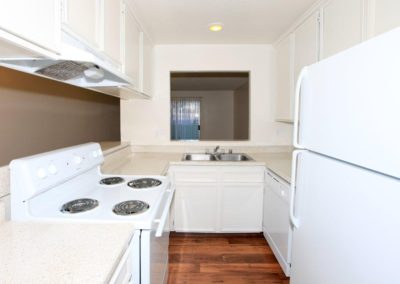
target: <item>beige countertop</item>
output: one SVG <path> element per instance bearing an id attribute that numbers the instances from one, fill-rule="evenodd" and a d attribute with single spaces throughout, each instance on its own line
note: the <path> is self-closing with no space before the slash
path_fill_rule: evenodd
<path id="1" fill-rule="evenodd" d="M 170 165 L 191 165 L 195 166 L 202 165 L 234 165 L 247 166 L 261 165 L 267 167 L 287 181 L 290 182 L 291 172 L 291 153 L 251 153 L 249 154 L 255 161 L 239 162 L 204 161 L 181 161 L 183 153 L 178 153 L 174 152 L 170 153 L 160 152 L 143 152 L 141 153 L 130 153 L 118 159 L 118 166 L 113 166 L 108 165 L 102 169 L 104 173 L 111 174 L 123 174 L 146 175 L 165 175 L 167 172 Z"/>
<path id="2" fill-rule="evenodd" d="M 129 146 L 129 142 L 117 141 L 103 141 L 101 142 L 97 142 L 99 143 L 102 150 L 104 156 L 105 156 L 112 153 L 122 149 Z"/>
<path id="3" fill-rule="evenodd" d="M 28 223 L 6 222 L 0 225 L 0 283 L 103 283 L 108 282 L 127 247 L 130 240 L 133 235 L 134 229 L 131 224 L 76 224 L 54 223 Z"/>
<path id="4" fill-rule="evenodd" d="M 286 152 L 288 153 L 255 153 L 250 155 L 256 160 L 265 163 L 266 167 L 285 180 L 289 183 L 291 182 L 291 174 L 292 160 L 292 156 L 290 152 Z"/>
<path id="5" fill-rule="evenodd" d="M 118 159 L 119 166 L 115 167 L 112 165 L 107 165 L 102 167 L 102 171 L 107 174 L 135 175 L 166 175 L 170 164 L 171 163 L 180 161 L 183 155 L 179 153 L 160 153 L 146 152 L 144 153 L 130 153 L 125 156 Z"/>

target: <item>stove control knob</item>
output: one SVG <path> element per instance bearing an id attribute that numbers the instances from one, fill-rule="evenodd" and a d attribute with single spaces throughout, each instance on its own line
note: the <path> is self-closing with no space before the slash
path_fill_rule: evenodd
<path id="1" fill-rule="evenodd" d="M 50 164 L 48 168 L 48 170 L 50 173 L 51 174 L 57 174 L 58 170 L 54 164 Z"/>
<path id="2" fill-rule="evenodd" d="M 83 158 L 79 156 L 74 156 L 73 161 L 75 164 L 81 164 L 83 160 Z"/>
<path id="3" fill-rule="evenodd" d="M 45 169 L 44 168 L 40 168 L 38 169 L 36 174 L 39 179 L 45 179 L 47 177 L 47 173 Z"/>
<path id="4" fill-rule="evenodd" d="M 98 156 L 98 152 L 97 151 L 93 151 L 92 154 L 93 158 L 97 158 Z"/>

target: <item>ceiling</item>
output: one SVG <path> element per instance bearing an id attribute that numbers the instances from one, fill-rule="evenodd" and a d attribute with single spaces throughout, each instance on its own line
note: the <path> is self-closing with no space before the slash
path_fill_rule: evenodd
<path id="1" fill-rule="evenodd" d="M 313 0 L 131 0 L 138 16 L 153 40 L 157 44 L 250 44 L 273 43 L 304 12 L 317 1 Z M 208 30 L 208 25 L 213 22 L 222 22 L 225 26 L 221 32 L 213 33 Z"/>
<path id="2" fill-rule="evenodd" d="M 220 73 L 216 72 L 212 73 L 187 73 L 171 73 L 171 91 L 216 91 L 227 90 L 231 91 L 235 90 L 243 85 L 249 81 L 248 73 Z"/>

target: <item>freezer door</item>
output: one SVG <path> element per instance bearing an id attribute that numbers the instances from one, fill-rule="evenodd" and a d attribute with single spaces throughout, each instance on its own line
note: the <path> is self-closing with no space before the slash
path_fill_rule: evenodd
<path id="1" fill-rule="evenodd" d="M 310 150 L 396 177 L 400 177 L 400 50 L 400 28 L 399 28 L 306 68 L 300 79 L 301 85 L 299 98 L 296 103 L 300 108 L 298 119 L 295 123 L 295 145 L 301 148 Z"/>
<path id="2" fill-rule="evenodd" d="M 299 222 L 293 233 L 291 284 L 359 284 L 400 283 L 399 265 L 400 247 L 400 180 L 392 178 L 332 159 L 306 151 L 301 153 L 298 159 L 295 197 L 294 202 L 295 215 Z"/>

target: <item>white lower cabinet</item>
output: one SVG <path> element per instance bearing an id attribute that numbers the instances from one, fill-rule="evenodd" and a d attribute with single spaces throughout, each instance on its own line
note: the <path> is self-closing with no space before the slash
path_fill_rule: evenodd
<path id="1" fill-rule="evenodd" d="M 174 226 L 176 231 L 201 232 L 213 232 L 217 231 L 217 219 L 216 217 L 218 213 L 218 189 L 217 184 L 197 183 L 181 184 L 176 188 L 175 203 L 175 211 Z"/>
<path id="2" fill-rule="evenodd" d="M 220 232 L 256 232 L 261 231 L 262 226 L 263 186 L 262 184 L 245 184 L 230 184 L 222 185 L 221 190 L 221 215 Z"/>
<path id="3" fill-rule="evenodd" d="M 262 219 L 264 166 L 173 166 L 169 170 L 175 184 L 176 190 L 174 209 L 174 230 L 180 232 L 262 232 Z"/>
<path id="4" fill-rule="evenodd" d="M 134 235 L 128 247 L 124 253 L 115 270 L 110 279 L 109 284 L 122 284 L 135 283 L 133 275 L 133 264 L 134 254 L 138 254 L 138 251 L 135 251 L 135 241 L 138 242 L 138 235 Z"/>

